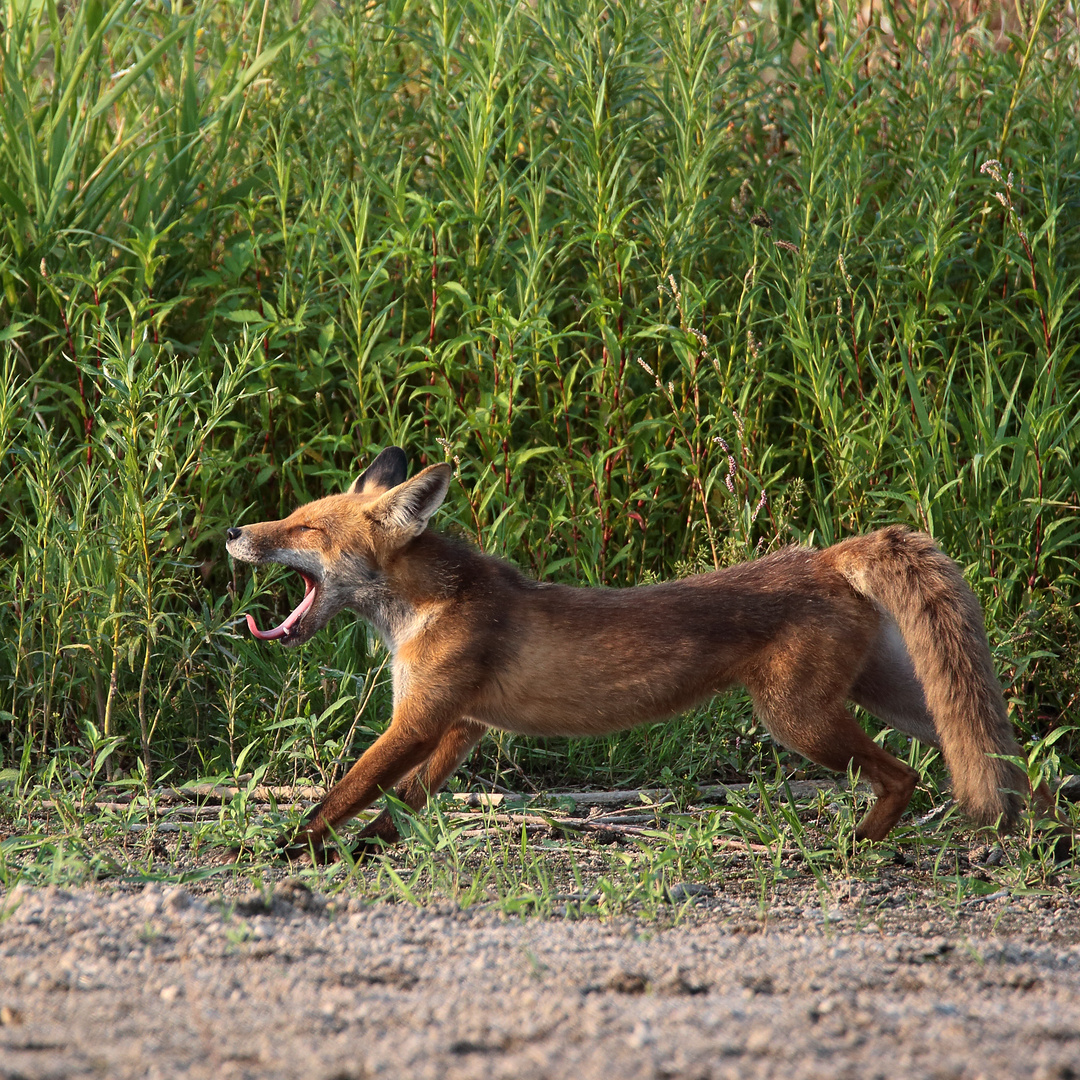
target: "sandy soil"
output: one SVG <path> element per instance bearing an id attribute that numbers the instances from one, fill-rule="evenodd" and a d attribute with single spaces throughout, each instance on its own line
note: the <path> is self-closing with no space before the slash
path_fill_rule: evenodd
<path id="1" fill-rule="evenodd" d="M 946 912 L 909 891 L 860 882 L 838 883 L 831 909 L 810 889 L 771 897 L 765 914 L 752 896 L 702 895 L 677 920 L 507 919 L 493 913 L 324 899 L 289 879 L 267 894 L 217 901 L 177 886 L 136 891 L 17 889 L 0 902 L 10 914 L 0 925 L 0 1078 L 303 1078 L 345 1080 L 378 1077 L 614 1080 L 744 1078 L 1080 1078 L 1080 912 L 1069 898 L 990 896 Z"/>

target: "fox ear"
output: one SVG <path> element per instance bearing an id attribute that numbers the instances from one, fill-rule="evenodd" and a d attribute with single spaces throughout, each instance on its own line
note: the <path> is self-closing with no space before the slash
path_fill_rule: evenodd
<path id="1" fill-rule="evenodd" d="M 404 482 L 406 478 L 408 465 L 406 456 L 403 450 L 397 447 L 391 446 L 382 450 L 367 468 L 348 489 L 348 494 L 377 493 L 390 490 Z"/>
<path id="2" fill-rule="evenodd" d="M 426 468 L 409 480 L 383 495 L 370 511 L 377 518 L 382 520 L 391 530 L 408 538 L 417 536 L 424 531 L 430 518 L 446 497 L 452 473 L 450 466 L 443 462 Z"/>

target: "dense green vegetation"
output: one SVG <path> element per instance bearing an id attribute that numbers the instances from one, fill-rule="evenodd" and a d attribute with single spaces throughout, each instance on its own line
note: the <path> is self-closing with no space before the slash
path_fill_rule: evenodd
<path id="1" fill-rule="evenodd" d="M 282 515 L 300 501 L 339 489 L 379 447 L 395 441 L 418 463 L 450 458 L 459 476 L 440 522 L 535 573 L 567 581 L 624 584 L 734 561 L 791 541 L 822 543 L 889 521 L 926 528 L 960 561 L 985 605 L 996 657 L 1023 736 L 1071 765 L 1080 656 L 1077 591 L 1080 376 L 1080 32 L 1056 3 L 1027 4 L 1011 38 L 996 37 L 988 16 L 966 27 L 937 4 L 878 1 L 870 28 L 836 4 L 825 23 L 785 2 L 550 0 L 399 0 L 357 5 L 6 1 L 0 33 L 0 760 L 9 780 L 80 784 L 96 775 L 179 778 L 233 772 L 328 782 L 388 719 L 388 691 L 379 649 L 344 617 L 312 644 L 290 653 L 250 641 L 239 613 L 295 603 L 294 581 L 230 566 L 222 546 L 226 525 Z M 749 734 L 749 710 L 734 697 L 670 726 L 571 746 L 489 739 L 471 768 L 510 787 L 743 775 L 770 749 Z"/>

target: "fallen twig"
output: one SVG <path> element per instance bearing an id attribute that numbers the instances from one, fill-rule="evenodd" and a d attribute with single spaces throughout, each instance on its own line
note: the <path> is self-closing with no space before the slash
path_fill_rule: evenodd
<path id="1" fill-rule="evenodd" d="M 571 832 L 589 832 L 613 838 L 620 837 L 642 838 L 652 840 L 662 838 L 667 834 L 660 828 L 644 829 L 628 825 L 616 825 L 588 819 L 571 819 L 536 813 L 497 813 L 489 816 L 488 820 L 498 824 L 556 828 Z M 715 838 L 714 845 L 734 850 L 764 854 L 774 854 L 769 847 L 740 840 L 724 838 Z M 488 830 L 471 830 L 464 835 L 479 835 Z"/>

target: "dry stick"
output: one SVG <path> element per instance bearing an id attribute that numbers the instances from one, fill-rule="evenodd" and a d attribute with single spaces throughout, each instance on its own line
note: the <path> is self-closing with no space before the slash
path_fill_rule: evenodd
<path id="1" fill-rule="evenodd" d="M 602 824 L 591 820 L 581 820 L 551 817 L 541 814 L 506 814 L 496 813 L 487 818 L 497 824 L 533 826 L 562 829 L 571 832 L 590 832 L 603 836 L 641 838 L 652 840 L 663 838 L 664 832 L 658 828 L 649 830 L 627 825 Z M 723 847 L 760 854 L 772 854 L 772 850 L 763 845 L 717 837 L 714 842 Z M 492 830 L 482 828 L 468 831 L 468 835 L 481 835 Z"/>
<path id="2" fill-rule="evenodd" d="M 146 814 L 166 821 L 176 818 L 191 819 L 195 821 L 216 821 L 220 814 L 220 807 L 182 805 L 168 808 L 158 815 Z M 96 801 L 80 804 L 80 812 L 95 811 L 100 812 L 111 811 L 119 813 L 131 811 L 133 807 L 131 801 Z M 59 810 L 71 805 L 62 801 L 48 799 L 35 805 L 43 810 Z M 149 807 L 135 809 L 150 811 Z"/>
<path id="3" fill-rule="evenodd" d="M 239 787 L 207 783 L 197 783 L 180 788 L 170 787 L 155 790 L 153 794 L 163 802 L 180 801 L 192 802 L 201 799 L 221 802 L 230 800 L 243 791 Z M 310 801 L 318 801 L 325 793 L 323 789 L 315 786 L 286 786 L 274 787 L 258 784 L 248 795 L 253 802 L 268 802 L 272 800 L 280 802 L 299 803 Z"/>
<path id="4" fill-rule="evenodd" d="M 571 799 L 577 808 L 598 806 L 648 808 L 662 805 L 658 800 L 670 800 L 671 792 L 666 788 L 596 791 L 548 792 L 545 797 L 555 800 Z M 223 784 L 195 783 L 178 788 L 170 786 L 155 789 L 151 794 L 164 801 L 229 800 L 245 790 L 236 786 Z M 291 802 L 318 801 L 325 793 L 322 788 L 312 785 L 274 786 L 257 784 L 247 795 L 252 802 Z M 489 792 L 453 793 L 453 800 L 469 809 L 492 808 L 500 806 L 511 796 Z M 729 793 L 756 792 L 758 784 L 741 782 L 727 784 L 705 785 L 697 788 L 694 797 L 699 800 L 724 799 Z M 793 796 L 799 798 L 813 797 L 820 791 L 832 792 L 841 790 L 835 781 L 796 780 L 788 782 L 787 786 Z M 517 796 L 525 800 L 530 796 Z M 643 797 L 650 802 L 642 802 Z"/>
<path id="5" fill-rule="evenodd" d="M 518 825 L 562 829 L 570 832 L 593 833 L 600 836 L 638 838 L 654 840 L 664 836 L 662 828 L 644 829 L 628 822 L 616 822 L 609 819 L 573 819 L 540 812 L 496 812 L 486 815 L 484 820 L 498 825 Z M 650 805 L 641 801 L 641 797 L 662 799 L 671 794 L 665 789 L 630 789 L 616 791 L 559 793 L 558 798 L 573 798 L 578 805 L 607 806 L 629 803 L 628 810 Z M 161 801 L 191 797 L 223 801 L 240 793 L 240 788 L 215 784 L 194 784 L 183 788 L 159 788 L 152 793 Z M 321 789 L 305 786 L 275 786 L 257 785 L 249 794 L 252 802 L 277 801 L 307 802 L 318 799 Z M 453 800 L 466 804 L 467 809 L 491 809 L 502 804 L 506 798 L 502 793 L 456 793 Z M 811 797 L 824 790 L 839 790 L 839 785 L 830 781 L 792 781 L 787 786 L 795 797 Z M 773 854 L 772 848 L 747 841 L 718 837 L 713 840 L 714 846 L 746 853 Z M 701 787 L 697 793 L 700 798 L 722 796 L 735 791 L 757 791 L 757 784 L 739 783 Z M 167 821 L 178 816 L 199 819 L 214 817 L 208 806 L 179 806 L 165 812 L 163 819 Z M 131 800 L 86 803 L 84 809 L 123 811 L 131 809 Z M 491 831 L 486 825 L 464 831 L 463 836 L 479 836 Z M 55 800 L 44 800 L 39 804 L 42 809 L 57 809 L 59 805 Z M 654 804 L 657 811 L 662 804 Z"/>
<path id="6" fill-rule="evenodd" d="M 544 828 L 557 828 L 572 832 L 587 832 L 610 836 L 656 839 L 663 834 L 659 827 L 650 830 L 636 827 L 628 822 L 620 823 L 590 819 L 577 820 L 538 814 L 493 813 L 485 817 L 485 821 L 500 825 L 521 825 Z M 167 809 L 154 824 L 168 823 L 179 818 L 197 823 L 217 820 L 220 810 L 214 807 L 178 806 Z M 713 842 L 719 846 L 765 854 L 770 853 L 770 849 L 762 845 L 716 837 Z M 131 802 L 108 801 L 85 804 L 83 810 L 123 812 L 131 810 Z M 41 809 L 57 810 L 66 805 L 57 800 L 43 800 L 39 805 Z M 490 827 L 480 826 L 465 831 L 462 836 L 480 836 L 492 831 Z M 648 817 L 642 814 L 641 821 L 647 821 Z"/>
<path id="7" fill-rule="evenodd" d="M 90 809 L 100 811 L 108 810 L 123 811 L 130 809 L 130 802 L 120 802 L 110 801 L 108 802 L 100 802 L 82 803 L 81 810 Z M 47 810 L 57 810 L 69 807 L 69 803 L 58 800 L 46 799 L 36 804 L 36 808 Z"/>

